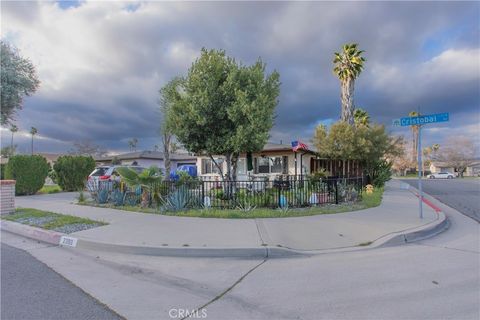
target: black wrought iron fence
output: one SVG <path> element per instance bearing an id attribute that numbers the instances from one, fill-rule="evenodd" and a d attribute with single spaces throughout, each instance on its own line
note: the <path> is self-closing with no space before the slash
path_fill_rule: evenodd
<path id="1" fill-rule="evenodd" d="M 347 178 L 301 179 L 297 177 L 284 177 L 270 180 L 263 178 L 241 181 L 202 181 L 198 180 L 185 182 L 171 181 L 164 181 L 151 185 L 132 188 L 121 182 L 101 181 L 89 187 L 92 197 L 99 203 L 112 203 L 119 206 L 124 205 L 133 206 L 138 205 L 163 207 L 169 210 L 176 210 L 188 208 L 203 208 L 207 207 L 231 209 L 242 207 L 272 208 L 285 207 L 296 208 L 356 201 L 361 199 L 364 182 L 363 177 Z"/>

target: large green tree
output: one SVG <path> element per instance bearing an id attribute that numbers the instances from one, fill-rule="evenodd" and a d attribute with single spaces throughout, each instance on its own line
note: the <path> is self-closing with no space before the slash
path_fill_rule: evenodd
<path id="1" fill-rule="evenodd" d="M 316 147 L 320 155 L 327 158 L 343 160 L 344 176 L 345 174 L 346 160 L 358 160 L 362 165 L 365 174 L 369 176 L 372 181 L 378 181 L 378 185 L 384 184 L 382 180 L 375 180 L 381 175 L 385 180 L 385 172 L 389 173 L 392 160 L 399 155 L 403 151 L 397 147 L 402 145 L 402 138 L 390 136 L 385 130 L 383 125 L 374 124 L 367 126 L 362 125 L 356 126 L 352 126 L 343 121 L 339 121 L 331 126 L 329 130 L 325 125 L 319 125 L 316 129 L 312 141 Z"/>
<path id="2" fill-rule="evenodd" d="M 270 130 L 274 122 L 274 110 L 277 105 L 280 85 L 278 72 L 274 71 L 266 76 L 265 65 L 260 59 L 250 67 L 237 63 L 234 59 L 227 56 L 223 50 L 210 50 L 202 49 L 200 57 L 193 63 L 179 90 L 179 100 L 171 106 L 168 116 L 175 125 L 172 129 L 179 142 L 190 152 L 208 155 L 226 178 L 233 181 L 236 177 L 236 164 L 240 153 L 261 150 L 268 139 Z M 215 160 L 213 155 L 223 155 L 227 164 L 225 173 Z"/>
<path id="3" fill-rule="evenodd" d="M 14 120 L 14 115 L 16 111 L 21 109 L 23 105 L 23 100 L 24 96 L 30 96 L 36 91 L 40 84 L 36 72 L 34 65 L 27 59 L 22 57 L 17 50 L 6 42 L 0 40 L 1 50 L 1 102 L 0 123 L 3 125 L 10 123 Z"/>
<path id="4" fill-rule="evenodd" d="M 333 61 L 334 65 L 334 69 L 333 70 L 341 82 L 341 105 L 342 109 L 341 114 L 341 120 L 349 123 L 350 124 L 354 124 L 354 113 L 355 109 L 354 100 L 354 87 L 355 81 L 362 71 L 364 67 L 365 58 L 361 56 L 364 51 L 358 49 L 358 44 L 353 43 L 344 45 L 341 52 L 335 52 Z"/>

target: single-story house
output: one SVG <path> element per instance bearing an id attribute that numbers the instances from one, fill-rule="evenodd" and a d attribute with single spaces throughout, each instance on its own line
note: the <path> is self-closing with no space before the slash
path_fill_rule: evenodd
<path id="1" fill-rule="evenodd" d="M 295 152 L 291 145 L 272 143 L 267 143 L 261 151 L 252 153 L 253 171 L 247 172 L 247 153 L 240 154 L 237 165 L 237 179 L 240 181 L 246 180 L 250 177 L 263 177 L 274 178 L 278 176 L 305 176 L 324 168 L 332 176 L 339 176 L 343 175 L 343 162 L 339 160 L 320 159 L 315 151 L 305 149 L 299 149 Z M 218 180 L 221 173 L 210 157 L 200 154 L 197 158 L 198 175 L 204 180 Z M 345 164 L 347 169 L 348 168 L 345 175 L 354 176 L 361 176 L 361 167 L 354 161 L 350 161 Z M 223 156 L 214 156 L 215 161 L 220 165 L 224 175 L 226 172 L 226 163 Z"/>
<path id="2" fill-rule="evenodd" d="M 457 170 L 446 162 L 436 161 L 432 161 L 430 165 L 430 170 L 432 173 L 445 172 L 457 173 Z M 467 167 L 465 173 L 464 171 L 464 176 L 479 176 L 480 174 L 480 160 L 476 160 L 473 162 L 468 166 Z"/>
<path id="3" fill-rule="evenodd" d="M 59 157 L 64 155 L 65 154 L 47 153 L 35 153 L 35 155 L 39 155 L 45 158 L 50 165 L 53 166 L 53 165 L 57 160 Z M 8 157 L 1 157 L 0 162 L 2 164 L 7 164 L 8 162 Z M 29 155 L 31 154 L 27 154 L 25 155 Z"/>
<path id="4" fill-rule="evenodd" d="M 111 164 L 113 160 L 117 161 L 122 165 L 136 165 L 148 168 L 153 165 L 161 169 L 165 169 L 164 158 L 164 153 L 157 151 L 141 151 L 137 152 L 131 152 L 122 154 L 105 156 L 98 157 L 94 157 L 95 160 L 98 166 L 101 165 L 107 165 Z M 182 165 L 196 165 L 196 157 L 185 153 L 185 154 L 174 153 L 170 155 L 171 165 L 171 169 L 174 170 Z"/>

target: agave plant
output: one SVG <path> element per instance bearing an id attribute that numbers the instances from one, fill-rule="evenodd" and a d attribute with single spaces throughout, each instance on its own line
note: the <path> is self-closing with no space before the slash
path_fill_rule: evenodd
<path id="1" fill-rule="evenodd" d="M 166 206 L 165 206 L 167 211 L 178 211 L 185 210 L 187 207 L 189 203 L 189 199 L 188 194 L 185 189 L 186 188 L 180 187 L 175 191 L 168 195 L 168 196 L 166 200 Z"/>
<path id="2" fill-rule="evenodd" d="M 237 204 L 236 209 L 245 213 L 248 213 L 256 209 L 256 206 L 251 204 L 251 203 L 249 200 L 245 199 L 243 201 L 241 200 L 237 201 Z"/>
<path id="3" fill-rule="evenodd" d="M 132 169 L 127 167 L 121 167 L 117 169 L 117 171 L 125 182 L 131 187 L 134 188 L 140 187 L 142 190 L 142 196 L 141 207 L 147 207 L 152 199 L 158 199 L 159 196 L 156 191 L 155 185 L 161 182 L 163 177 L 161 171 L 158 167 L 152 166 L 150 168 L 146 169 L 139 173 Z"/>

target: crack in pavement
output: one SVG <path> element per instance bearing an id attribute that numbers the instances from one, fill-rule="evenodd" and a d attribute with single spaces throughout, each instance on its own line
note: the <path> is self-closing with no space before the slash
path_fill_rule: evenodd
<path id="1" fill-rule="evenodd" d="M 438 248 L 452 250 L 463 252 L 467 253 L 480 254 L 480 252 L 475 251 L 471 250 L 462 249 L 450 247 L 444 246 L 440 246 L 432 245 L 421 243 L 411 243 L 414 245 L 420 246 L 424 246 Z"/>
<path id="2" fill-rule="evenodd" d="M 248 271 L 242 276 L 232 285 L 218 295 L 214 298 L 203 305 L 197 308 L 192 312 L 188 315 L 182 318 L 181 320 L 184 320 L 191 317 L 192 316 L 198 314 L 198 312 L 206 307 L 211 304 L 220 299 L 224 296 L 229 292 L 244 279 L 251 273 L 266 262 L 267 262 L 268 259 L 264 259 L 263 261 L 258 264 Z"/>

